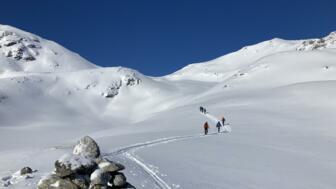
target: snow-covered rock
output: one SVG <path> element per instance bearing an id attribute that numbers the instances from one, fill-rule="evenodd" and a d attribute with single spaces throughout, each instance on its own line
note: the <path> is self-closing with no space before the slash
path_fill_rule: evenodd
<path id="1" fill-rule="evenodd" d="M 78 189 L 99 188 L 106 188 L 116 182 L 115 187 L 121 187 L 127 185 L 126 178 L 122 173 L 118 172 L 125 168 L 123 165 L 107 160 L 100 156 L 99 146 L 97 144 L 91 137 L 85 136 L 79 140 L 74 148 L 73 154 L 65 154 L 59 159 L 55 162 L 55 170 L 52 174 L 42 178 L 38 183 L 38 189 L 68 189 L 74 188 Z M 9 181 L 5 183 L 7 187 L 7 185 L 12 184 Z M 31 172 L 28 168 L 26 172 Z M 99 163 L 99 166 L 96 164 Z M 10 178 L 6 179 L 9 180 Z"/>
<path id="2" fill-rule="evenodd" d="M 319 50 L 329 48 L 336 48 L 336 32 L 331 32 L 328 36 L 318 39 L 314 39 L 304 40 L 301 45 L 297 48 L 299 51 L 310 50 Z"/>
<path id="3" fill-rule="evenodd" d="M 4 31 L 0 31 L 0 52 L 7 57 L 12 58 L 16 60 L 33 61 L 37 59 L 34 57 L 39 55 L 38 49 L 42 48 L 41 47 L 40 42 L 38 38 L 31 38 L 26 36 L 22 36 L 19 34 L 6 30 Z"/>
<path id="4" fill-rule="evenodd" d="M 116 172 L 124 170 L 125 168 L 122 164 L 114 162 L 108 160 L 104 160 L 102 161 L 98 164 L 98 167 L 105 172 Z"/>
<path id="5" fill-rule="evenodd" d="M 75 146 L 73 152 L 73 154 L 80 156 L 86 157 L 89 158 L 96 158 L 100 156 L 100 150 L 98 145 L 91 137 L 87 136 L 81 138 Z"/>
<path id="6" fill-rule="evenodd" d="M 29 167 L 25 167 L 20 170 L 20 175 L 24 175 L 33 173 L 33 170 Z"/>
<path id="7" fill-rule="evenodd" d="M 91 158 L 87 156 L 78 155 L 68 154 L 64 154 L 60 159 L 55 162 L 55 174 L 61 177 L 65 177 L 76 173 L 84 173 L 89 172 L 95 168 L 97 166 L 96 165 L 95 161 Z"/>
<path id="8" fill-rule="evenodd" d="M 92 186 L 97 185 L 108 186 L 108 182 L 112 179 L 112 175 L 107 172 L 104 172 L 106 171 L 99 169 L 97 169 L 91 174 L 90 179 L 90 185 Z"/>

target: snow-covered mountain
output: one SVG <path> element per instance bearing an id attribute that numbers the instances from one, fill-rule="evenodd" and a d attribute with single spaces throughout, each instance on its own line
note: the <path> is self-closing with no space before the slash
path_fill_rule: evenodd
<path id="1" fill-rule="evenodd" d="M 327 49 L 336 48 L 336 35 L 334 31 L 324 38 L 318 39 L 298 40 L 294 41 L 289 40 L 285 40 L 277 38 L 267 41 L 262 42 L 255 45 L 247 46 L 235 52 L 231 53 L 210 61 L 201 63 L 191 64 L 176 72 L 165 77 L 171 80 L 196 80 L 203 81 L 220 82 L 229 78 L 236 74 L 240 74 L 239 71 L 246 68 L 251 66 L 255 62 L 268 57 L 274 56 L 279 53 L 290 52 L 296 53 L 299 55 L 301 54 L 296 51 L 306 51 Z"/>
<path id="2" fill-rule="evenodd" d="M 28 72 L 56 72 L 75 71 L 83 69 L 96 68 L 97 66 L 91 63 L 80 56 L 68 50 L 54 42 L 50 41 L 29 33 L 10 26 L 0 25 L 0 73 L 2 76 L 12 72 L 17 72 L 21 71 Z"/>
<path id="3" fill-rule="evenodd" d="M 37 181 L 52 169 L 53 160 L 71 149 L 73 142 L 84 135 L 90 135 L 98 141 L 106 155 L 126 165 L 127 178 L 138 188 L 328 188 L 333 188 L 336 184 L 334 180 L 336 169 L 333 158 L 336 153 L 330 150 L 334 145 L 336 117 L 332 115 L 336 108 L 336 102 L 333 97 L 336 92 L 336 37 L 335 32 L 323 38 L 291 41 L 278 38 L 245 47 L 240 50 L 207 62 L 192 64 L 172 74 L 161 77 L 148 77 L 135 70 L 121 67 L 103 68 L 95 65 L 55 43 L 15 28 L 8 26 L 0 26 L 0 178 L 4 177 L 0 183 L 11 181 L 10 188 L 35 188 Z M 232 128 L 232 133 L 215 134 L 213 118 L 205 117 L 198 113 L 199 106 L 205 106 L 211 115 L 220 116 L 224 115 Z M 19 169 L 28 165 L 39 170 L 32 179 L 19 181 L 9 176 Z M 210 135 L 206 136 L 202 135 L 202 125 L 206 120 L 210 123 Z"/>

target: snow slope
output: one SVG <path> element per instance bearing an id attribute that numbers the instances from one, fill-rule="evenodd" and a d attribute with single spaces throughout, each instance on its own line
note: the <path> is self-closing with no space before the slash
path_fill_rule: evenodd
<path id="1" fill-rule="evenodd" d="M 26 165 L 38 170 L 30 179 L 17 180 L 6 188 L 34 188 L 39 178 L 52 170 L 54 161 L 65 153 L 70 152 L 75 141 L 83 135 L 89 135 L 97 140 L 105 157 L 119 161 L 126 165 L 126 175 L 131 184 L 139 188 L 181 188 L 185 189 L 198 188 L 220 189 L 225 188 L 266 188 L 334 188 L 336 172 L 335 153 L 332 149 L 335 144 L 336 130 L 335 125 L 336 119 L 333 115 L 336 109 L 336 67 L 335 32 L 322 39 L 291 41 L 275 39 L 246 47 L 238 51 L 208 62 L 190 65 L 170 75 L 156 78 L 146 76 L 134 70 L 122 67 L 108 68 L 101 68 L 94 65 L 54 43 L 8 26 L 0 26 L 33 41 L 38 38 L 43 48 L 39 50 L 39 55 L 34 55 L 35 60 L 25 60 L 30 50 L 18 60 L 13 56 L 7 57 L 5 52 L 9 49 L 0 49 L 0 69 L 4 70 L 0 75 L 0 177 L 7 177 Z M 233 131 L 217 134 L 213 119 L 223 114 Z M 202 126 L 205 121 L 210 122 L 210 135 L 203 136 Z M 206 117 L 199 113 L 199 106 L 205 106 L 212 116 Z M 57 50 L 58 55 L 47 54 L 50 49 Z M 55 61 L 59 63 L 59 68 L 50 66 Z M 63 59 L 58 54 L 62 54 L 67 58 Z"/>

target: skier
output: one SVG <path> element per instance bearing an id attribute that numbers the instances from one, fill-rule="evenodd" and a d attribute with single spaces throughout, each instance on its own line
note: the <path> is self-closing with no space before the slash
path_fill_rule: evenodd
<path id="1" fill-rule="evenodd" d="M 207 121 L 206 123 L 205 121 L 204 128 L 204 134 L 207 135 L 208 133 L 209 126 Z"/>
<path id="2" fill-rule="evenodd" d="M 204 113 L 204 109 L 201 105 L 200 107 L 200 112 L 203 113 Z"/>
<path id="3" fill-rule="evenodd" d="M 218 133 L 220 133 L 220 127 L 222 126 L 220 122 L 218 121 L 216 125 L 217 129 L 218 129 Z"/>
<path id="4" fill-rule="evenodd" d="M 223 115 L 222 120 L 222 124 L 224 127 L 225 123 L 225 119 Z"/>

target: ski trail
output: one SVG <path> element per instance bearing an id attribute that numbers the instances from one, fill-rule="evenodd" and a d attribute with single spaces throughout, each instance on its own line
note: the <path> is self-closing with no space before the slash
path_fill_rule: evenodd
<path id="1" fill-rule="evenodd" d="M 136 150 L 141 148 L 150 147 L 156 145 L 178 141 L 194 138 L 200 138 L 218 134 L 221 134 L 219 133 L 211 133 L 207 135 L 201 134 L 189 135 L 172 137 L 156 139 L 156 140 L 149 141 L 142 143 L 138 143 L 128 146 L 120 148 L 110 153 L 106 153 L 102 155 L 104 156 L 113 156 L 125 153 L 132 150 Z"/>
<path id="2" fill-rule="evenodd" d="M 155 139 L 157 140 L 148 141 L 143 143 L 139 143 L 121 148 L 118 149 L 110 153 L 102 154 L 105 157 L 111 157 L 119 155 L 123 155 L 124 156 L 128 159 L 134 162 L 140 167 L 144 170 L 143 171 L 151 177 L 159 188 L 164 189 L 171 189 L 171 187 L 161 178 L 152 170 L 144 163 L 138 159 L 133 155 L 135 151 L 139 150 L 140 149 L 149 147 L 162 144 L 173 142 L 181 141 L 194 138 L 200 138 L 207 137 L 219 134 L 222 134 L 220 133 L 211 133 L 207 135 L 199 134 L 192 135 L 178 136 L 165 138 Z M 221 132 L 224 133 L 226 132 Z"/>
<path id="3" fill-rule="evenodd" d="M 140 166 L 146 173 L 152 177 L 157 185 L 162 189 L 171 189 L 171 187 L 163 180 L 152 170 L 144 163 L 142 162 L 130 153 L 128 152 L 125 153 L 125 154 L 127 158 L 132 160 Z"/>

